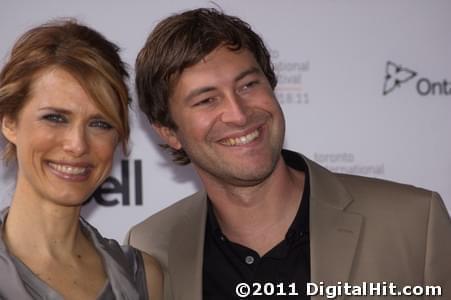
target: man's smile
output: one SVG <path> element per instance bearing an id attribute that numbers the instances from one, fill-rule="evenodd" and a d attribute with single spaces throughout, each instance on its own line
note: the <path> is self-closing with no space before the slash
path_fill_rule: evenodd
<path id="1" fill-rule="evenodd" d="M 220 141 L 221 144 L 227 146 L 238 146 L 248 144 L 256 139 L 260 136 L 260 130 L 259 128 L 246 135 L 239 136 L 234 138 L 227 138 Z"/>

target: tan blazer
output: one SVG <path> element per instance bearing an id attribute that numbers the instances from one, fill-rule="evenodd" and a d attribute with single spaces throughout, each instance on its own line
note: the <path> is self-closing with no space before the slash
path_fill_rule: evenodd
<path id="1" fill-rule="evenodd" d="M 445 296 L 439 299 L 451 299 L 451 222 L 448 212 L 438 194 L 411 186 L 380 180 L 348 175 L 340 175 L 332 173 L 304 157 L 309 170 L 310 180 L 310 237 L 311 259 L 311 282 L 337 285 L 338 281 L 359 284 L 363 282 L 395 282 L 398 286 L 411 285 L 440 285 Z M 203 247 L 207 209 L 205 192 L 201 191 L 182 200 L 154 215 L 132 228 L 126 237 L 126 242 L 143 251 L 155 256 L 160 262 L 165 274 L 165 299 L 182 300 L 202 300 L 202 271 Z M 370 297 L 357 297 L 354 299 L 373 299 Z M 311 299 L 325 299 L 316 296 Z"/>

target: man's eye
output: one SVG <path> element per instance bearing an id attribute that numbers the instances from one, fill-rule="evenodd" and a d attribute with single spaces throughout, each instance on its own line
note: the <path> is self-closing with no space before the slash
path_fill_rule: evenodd
<path id="1" fill-rule="evenodd" d="M 214 98 L 207 98 L 196 102 L 193 106 L 197 106 L 206 105 L 212 103 L 214 100 Z"/>
<path id="2" fill-rule="evenodd" d="M 65 123 L 67 122 L 67 118 L 64 116 L 60 114 L 48 114 L 43 116 L 43 119 L 49 121 L 53 123 Z"/>
<path id="3" fill-rule="evenodd" d="M 241 91 L 245 91 L 250 89 L 258 84 L 260 82 L 257 80 L 253 81 L 246 83 L 243 87 L 242 85 Z"/>
<path id="4" fill-rule="evenodd" d="M 91 128 L 92 127 L 94 127 L 102 129 L 108 130 L 113 128 L 113 126 L 107 122 L 102 120 L 95 120 L 90 123 Z"/>

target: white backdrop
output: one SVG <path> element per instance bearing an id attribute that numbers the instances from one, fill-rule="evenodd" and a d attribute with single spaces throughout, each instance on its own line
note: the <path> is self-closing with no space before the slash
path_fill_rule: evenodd
<path id="1" fill-rule="evenodd" d="M 242 17 L 262 36 L 271 50 L 279 78 L 278 95 L 287 119 L 287 134 L 285 147 L 301 152 L 328 168 L 336 171 L 389 179 L 438 191 L 451 211 L 451 34 L 451 0 L 426 1 L 415 0 L 375 1 L 287 0 L 283 1 L 261 0 L 225 1 L 215 0 L 226 13 Z M 94 200 L 84 207 L 83 213 L 104 235 L 121 240 L 130 226 L 196 190 L 200 186 L 191 168 L 174 166 L 167 155 L 157 145 L 158 139 L 151 130 L 144 116 L 140 114 L 135 101 L 132 116 L 131 156 L 124 158 L 118 153 L 112 176 Z M 44 0 L 38 1 L 0 0 L 0 65 L 3 65 L 14 42 L 25 30 L 56 17 L 75 17 L 99 31 L 122 47 L 122 56 L 129 63 L 132 75 L 135 57 L 155 23 L 172 13 L 187 9 L 213 5 L 208 1 L 124 1 L 98 1 L 88 0 L 70 1 Z M 14 186 L 14 169 L 0 166 L 0 206 L 8 205 Z"/>

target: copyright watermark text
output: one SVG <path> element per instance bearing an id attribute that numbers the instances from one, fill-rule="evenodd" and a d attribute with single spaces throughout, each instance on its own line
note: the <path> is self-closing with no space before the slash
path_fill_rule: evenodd
<path id="1" fill-rule="evenodd" d="M 322 296 L 328 299 L 334 299 L 340 296 L 358 296 L 362 297 L 369 296 L 391 296 L 395 297 L 400 296 L 442 296 L 442 288 L 439 286 L 413 286 L 407 285 L 401 287 L 392 282 L 363 282 L 360 284 L 351 284 L 347 282 L 338 282 L 334 285 L 325 285 L 324 282 L 314 283 L 307 283 L 305 291 L 307 296 Z M 250 296 L 299 296 L 299 292 L 295 283 L 285 284 L 287 283 L 274 283 L 270 282 L 262 283 L 258 282 L 250 283 L 241 282 L 236 285 L 235 290 L 236 295 L 240 298 L 246 298 Z"/>

